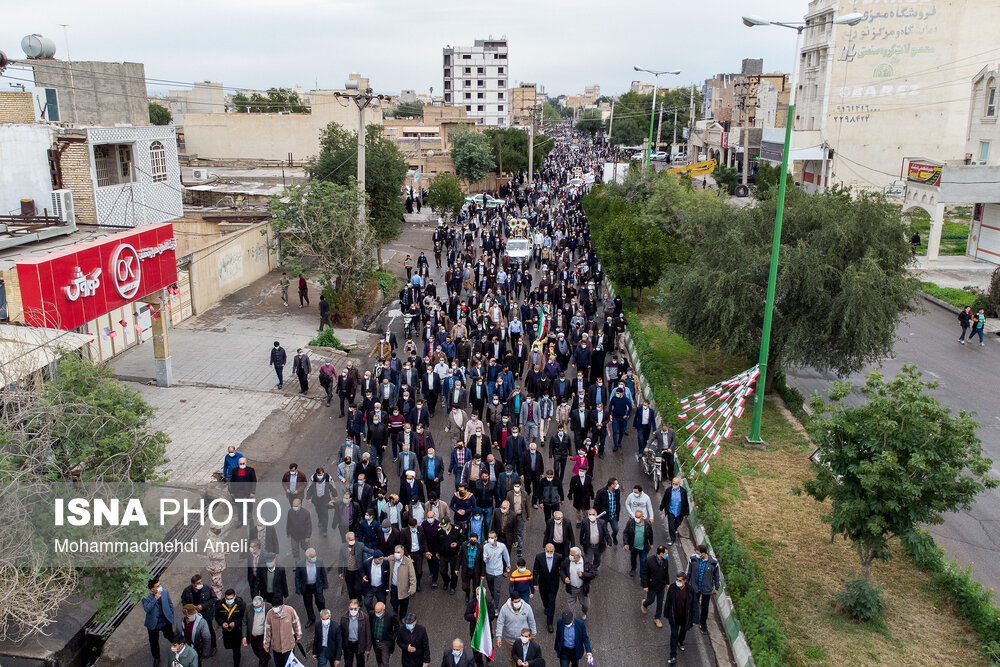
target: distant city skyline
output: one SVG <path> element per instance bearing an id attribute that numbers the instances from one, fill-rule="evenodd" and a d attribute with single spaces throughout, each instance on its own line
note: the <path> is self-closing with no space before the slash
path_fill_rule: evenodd
<path id="1" fill-rule="evenodd" d="M 805 0 L 774 0 L 754 6 L 735 0 L 668 6 L 652 0 L 639 0 L 613 13 L 608 3 L 588 0 L 539 3 L 517 0 L 504 6 L 500 15 L 485 15 L 480 7 L 450 0 L 421 5 L 392 0 L 287 0 L 279 4 L 257 0 L 218 0 L 207 4 L 186 0 L 151 11 L 113 0 L 95 0 L 89 3 L 54 0 L 44 4 L 16 3 L 7 7 L 0 31 L 0 49 L 11 58 L 22 59 L 21 37 L 36 32 L 55 40 L 57 60 L 67 58 L 62 23 L 68 24 L 70 54 L 76 60 L 127 61 L 144 63 L 147 78 L 174 82 L 147 82 L 150 95 L 185 87 L 197 81 L 223 82 L 228 91 L 274 87 L 340 88 L 350 72 L 361 72 L 378 92 L 397 94 L 404 88 L 440 96 L 442 47 L 470 45 L 476 39 L 505 36 L 510 44 L 510 86 L 526 81 L 544 87 L 547 95 L 580 94 L 585 86 L 597 84 L 606 96 L 626 93 L 632 80 L 651 81 L 653 77 L 633 71 L 633 65 L 654 69 L 681 69 L 681 75 L 660 77 L 660 86 L 699 84 L 716 73 L 738 71 L 742 58 L 763 58 L 766 71 L 790 71 L 793 61 L 794 33 L 746 29 L 741 22 L 742 13 L 757 13 L 784 20 L 800 20 L 808 7 Z M 652 24 L 663 26 L 646 34 L 636 29 Z M 14 68 L 6 73 L 12 77 L 31 78 Z M 5 79 L 2 88 L 19 81 Z"/>

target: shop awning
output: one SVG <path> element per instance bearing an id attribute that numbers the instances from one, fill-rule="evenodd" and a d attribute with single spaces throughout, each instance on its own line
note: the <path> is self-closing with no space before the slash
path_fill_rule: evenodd
<path id="1" fill-rule="evenodd" d="M 67 352 L 76 350 L 91 342 L 93 336 L 73 331 L 2 324 L 0 328 L 0 385 L 4 386 L 18 381 L 51 363 Z"/>

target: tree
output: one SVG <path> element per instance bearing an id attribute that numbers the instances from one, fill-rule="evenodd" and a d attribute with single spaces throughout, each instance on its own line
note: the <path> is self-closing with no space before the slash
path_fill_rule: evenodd
<path id="1" fill-rule="evenodd" d="M 159 104 L 152 102 L 148 102 L 148 108 L 149 120 L 152 125 L 169 125 L 172 120 L 172 114 L 167 108 Z"/>
<path id="2" fill-rule="evenodd" d="M 455 220 L 465 202 L 465 195 L 458 177 L 449 173 L 441 173 L 436 176 L 429 186 L 426 204 L 443 215 L 446 221 Z"/>
<path id="3" fill-rule="evenodd" d="M 942 513 L 969 508 L 977 494 L 987 488 L 995 488 L 999 483 L 988 476 L 993 462 L 983 456 L 972 415 L 961 409 L 957 417 L 925 390 L 937 389 L 937 382 L 923 382 L 915 366 L 907 364 L 890 382 L 877 372 L 870 373 L 861 391 L 868 399 L 865 405 L 847 408 L 838 404 L 850 391 L 850 384 L 837 384 L 831 395 L 835 406 L 824 406 L 817 396 L 813 402 L 818 411 L 832 412 L 832 416 L 812 421 L 810 432 L 819 449 L 811 468 L 814 478 L 804 482 L 805 492 L 820 502 L 830 501 L 830 512 L 823 517 L 835 533 L 852 541 L 858 551 L 863 577 L 868 579 L 872 561 L 890 559 L 889 538 L 906 536 L 923 524 L 942 524 Z"/>
<path id="4" fill-rule="evenodd" d="M 423 103 L 418 100 L 413 102 L 402 102 L 394 108 L 387 111 L 386 116 L 394 118 L 421 117 L 423 113 Z"/>
<path id="5" fill-rule="evenodd" d="M 848 374 L 891 354 L 902 315 L 913 311 L 917 284 L 906 269 L 912 257 L 898 212 L 879 194 L 862 193 L 855 196 L 843 189 L 834 189 L 813 196 L 796 190 L 788 191 L 778 269 L 766 385 L 769 390 L 774 372 L 787 362 Z M 686 195 L 663 205 L 672 210 L 672 223 L 691 252 L 688 265 L 668 269 L 662 303 L 678 333 L 700 348 L 717 346 L 727 353 L 756 359 L 760 344 L 776 203 L 772 198 L 751 209 L 734 209 L 718 197 L 688 190 Z"/>
<path id="6" fill-rule="evenodd" d="M 685 254 L 682 247 L 674 237 L 664 233 L 658 225 L 655 217 L 647 214 L 643 201 L 631 201 L 615 193 L 622 193 L 622 188 L 599 186 L 585 196 L 583 203 L 590 225 L 592 242 L 610 279 L 617 284 L 629 287 L 631 294 L 637 289 L 641 300 L 642 290 L 659 282 L 667 263 L 684 261 Z"/>
<path id="7" fill-rule="evenodd" d="M 365 188 L 368 199 L 367 220 L 374 230 L 378 250 L 379 266 L 382 266 L 381 245 L 395 239 L 401 231 L 404 213 L 402 187 L 408 168 L 406 159 L 395 144 L 383 136 L 381 126 L 373 124 L 367 127 L 366 142 Z M 320 154 L 311 161 L 308 171 L 311 179 L 342 184 L 356 183 L 357 165 L 357 134 L 346 130 L 336 122 L 331 122 L 320 134 Z"/>
<path id="8" fill-rule="evenodd" d="M 512 173 L 523 173 L 527 171 L 529 134 L 522 130 L 514 128 L 491 128 L 483 132 L 489 143 L 493 158 L 500 171 Z M 536 134 L 533 156 L 534 170 L 539 171 L 543 164 L 544 158 L 551 150 L 554 144 L 552 140 L 540 134 Z"/>
<path id="9" fill-rule="evenodd" d="M 248 96 L 242 93 L 238 93 L 232 97 L 232 104 L 235 111 L 239 113 L 309 113 L 309 108 L 302 104 L 297 92 L 284 88 L 272 88 L 267 89 L 265 96 L 255 91 Z"/>
<path id="10" fill-rule="evenodd" d="M 731 195 L 735 194 L 735 190 L 740 181 L 740 173 L 735 169 L 718 163 L 713 173 L 713 177 L 720 189 Z"/>
<path id="11" fill-rule="evenodd" d="M 648 140 L 652 102 L 652 94 L 641 95 L 631 91 L 619 97 L 614 108 L 614 119 L 611 129 L 610 143 L 617 145 L 642 145 Z M 690 109 L 690 90 L 683 88 L 658 89 L 656 105 L 657 121 L 660 104 L 664 106 L 662 137 L 669 141 L 673 135 L 674 125 L 674 108 L 677 112 L 678 137 L 681 128 L 688 126 Z M 701 93 L 695 93 L 695 109 L 701 105 Z"/>
<path id="12" fill-rule="evenodd" d="M 778 189 L 781 167 L 775 166 L 764 160 L 759 160 L 757 170 L 755 175 L 754 196 L 756 199 L 761 200 L 776 194 Z"/>
<path id="13" fill-rule="evenodd" d="M 465 129 L 451 134 L 451 154 L 456 174 L 470 184 L 483 179 L 496 165 L 493 158 L 489 141 L 485 134 Z"/>
<path id="14" fill-rule="evenodd" d="M 59 361 L 55 376 L 47 382 L 33 381 L 30 373 L 17 383 L 17 391 L 0 392 L 0 485 L 5 490 L 0 499 L 4 528 L 0 535 L 0 549 L 6 566 L 0 570 L 0 639 L 18 641 L 53 622 L 59 606 L 74 592 L 96 602 L 99 621 L 110 619 L 123 596 L 136 602 L 145 592 L 148 563 L 142 554 L 115 554 L 115 568 L 89 568 L 87 556 L 61 557 L 53 549 L 52 499 L 63 485 L 73 484 L 71 496 L 89 499 L 102 491 L 118 497 L 143 497 L 144 484 L 161 480 L 156 469 L 165 463 L 166 434 L 152 429 L 153 410 L 138 393 L 111 377 L 111 368 L 69 354 Z M 119 533 L 117 528 L 86 526 L 65 529 L 87 539 L 102 540 Z M 3 372 L 17 371 L 18 359 L 4 365 Z"/>
<path id="15" fill-rule="evenodd" d="M 355 306 L 360 308 L 363 295 L 362 288 L 374 269 L 375 236 L 373 227 L 358 220 L 358 186 L 352 181 L 345 185 L 313 179 L 308 186 L 292 186 L 282 196 L 271 199 L 272 223 L 275 237 L 279 239 L 283 260 L 295 273 L 307 267 L 317 269 L 321 283 L 337 293 L 345 293 L 355 300 Z"/>
<path id="16" fill-rule="evenodd" d="M 582 113 L 581 118 L 576 125 L 576 129 L 587 132 L 593 135 L 603 127 L 602 112 L 598 109 L 585 109 Z"/>
<path id="17" fill-rule="evenodd" d="M 542 114 L 543 112 L 543 120 L 547 122 L 554 122 L 559 123 L 562 119 L 562 115 L 558 107 L 550 103 L 546 103 L 543 107 Z"/>

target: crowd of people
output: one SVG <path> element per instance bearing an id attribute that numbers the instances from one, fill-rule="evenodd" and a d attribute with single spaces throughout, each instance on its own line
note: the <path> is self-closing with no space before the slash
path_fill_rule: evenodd
<path id="1" fill-rule="evenodd" d="M 584 665 L 595 658 L 586 626 L 591 588 L 608 548 L 629 552 L 630 576 L 638 578 L 637 602 L 645 615 L 651 608 L 656 627 L 670 626 L 670 664 L 683 649 L 687 630 L 696 624 L 706 634 L 709 603 L 719 586 L 719 564 L 702 547 L 671 577 L 669 558 L 688 507 L 687 493 L 674 476 L 674 436 L 667 423 L 659 427 L 624 350 L 625 319 L 621 301 L 602 290 L 603 269 L 593 249 L 581 203 L 583 189 L 569 183 L 602 162 L 608 147 L 565 129 L 531 184 L 519 178 L 501 191 L 498 203 L 470 204 L 458 219 L 433 231 L 434 270 L 425 252 L 405 260 L 408 281 L 398 297 L 410 337 L 387 328 L 369 354 L 369 368 L 350 360 L 338 371 L 328 358 L 317 370 L 327 407 L 339 410 L 346 433 L 330 471 L 320 466 L 312 475 L 292 463 L 280 481 L 290 510 L 284 525 L 285 550 L 274 527 L 251 523 L 247 576 L 250 605 L 219 581 L 204 587 L 198 573 L 181 595 L 182 620 L 175 626 L 170 594 L 155 580 L 143 602 L 155 665 L 159 665 L 159 635 L 172 641 L 172 661 L 186 667 L 215 652 L 216 626 L 237 667 L 243 646 L 250 646 L 260 666 L 284 667 L 310 627 L 314 636 L 306 655 L 320 665 L 388 665 L 397 649 L 402 667 L 426 667 L 432 662 L 431 639 L 409 604 L 418 595 L 440 595 L 442 615 L 451 607 L 469 623 L 468 638 L 432 638 L 444 645 L 441 667 L 489 664 L 483 636 L 492 636 L 493 662 L 519 667 Z M 626 489 L 614 476 L 598 473 L 605 456 L 641 456 L 648 447 L 661 456 L 668 485 L 658 503 L 637 483 Z M 234 498 L 253 494 L 258 478 L 244 456 L 230 446 L 222 473 Z M 504 251 L 514 220 L 533 242 L 531 257 L 515 260 Z M 307 392 L 311 366 L 300 349 L 292 363 L 302 392 Z M 269 358 L 281 386 L 288 355 L 276 340 Z M 344 586 L 343 614 L 333 614 L 325 597 L 332 583 Z M 540 597 L 550 641 L 543 643 L 530 600 Z M 542 544 L 528 544 L 526 526 L 531 521 L 544 523 Z M 336 534 L 339 551 L 326 553 L 312 533 Z M 661 512 L 667 524 L 665 539 L 655 546 L 655 522 Z M 280 555 L 294 560 L 291 589 Z M 445 427 L 432 430 L 432 418 L 443 410 Z"/>

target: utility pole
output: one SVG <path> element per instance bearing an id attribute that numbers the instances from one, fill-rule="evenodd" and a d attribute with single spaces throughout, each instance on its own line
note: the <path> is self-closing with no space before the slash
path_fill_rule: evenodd
<path id="1" fill-rule="evenodd" d="M 676 150 L 677 121 L 678 111 L 676 107 L 674 109 L 673 134 L 671 148 L 671 152 Z"/>
<path id="2" fill-rule="evenodd" d="M 360 198 L 358 212 L 358 218 L 361 223 L 366 222 L 366 186 L 365 182 L 366 162 L 366 130 L 364 122 L 364 110 L 376 102 L 389 99 L 388 96 L 373 94 L 371 87 L 360 91 L 357 81 L 350 80 L 345 85 L 346 90 L 357 89 L 355 94 L 336 92 L 334 97 L 351 99 L 358 108 L 357 153 L 357 179 Z M 379 246 L 379 265 L 382 266 L 381 255 L 381 246 Z"/>
<path id="3" fill-rule="evenodd" d="M 536 114 L 540 107 L 537 104 L 531 107 L 528 150 L 528 158 L 527 185 L 531 186 L 533 182 L 533 158 L 535 134 L 535 130 Z"/>
<path id="4" fill-rule="evenodd" d="M 653 150 L 658 150 L 660 143 L 662 126 L 663 114 L 663 104 L 661 101 L 659 113 L 659 118 L 657 128 L 656 148 Z"/>
<path id="5" fill-rule="evenodd" d="M 694 93 L 695 91 L 694 84 L 692 84 L 690 94 L 689 127 L 688 150 L 688 164 L 692 164 L 697 161 L 698 154 L 696 151 L 693 156 L 691 150 L 694 137 L 695 125 L 695 112 Z"/>
<path id="6" fill-rule="evenodd" d="M 608 128 L 608 142 L 610 148 L 611 142 L 614 115 L 614 111 L 616 99 L 612 97 L 612 105 Z M 612 151 L 613 167 L 613 182 L 617 182 L 617 170 L 618 158 L 616 154 Z"/>

